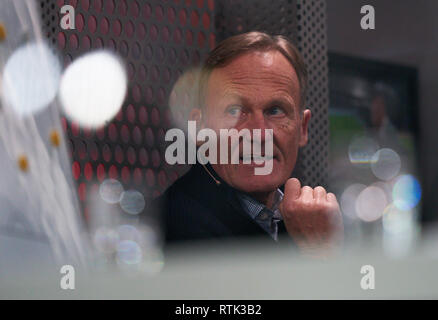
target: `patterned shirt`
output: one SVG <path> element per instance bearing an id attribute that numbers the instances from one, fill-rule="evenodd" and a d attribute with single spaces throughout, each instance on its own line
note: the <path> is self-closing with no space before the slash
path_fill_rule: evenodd
<path id="1" fill-rule="evenodd" d="M 261 226 L 275 241 L 278 241 L 278 222 L 282 220 L 282 216 L 278 207 L 284 196 L 283 192 L 279 189 L 277 189 L 274 196 L 274 200 L 273 204 L 271 208 L 269 208 L 257 201 L 248 195 L 243 193 L 237 192 L 237 196 L 245 212 Z"/>

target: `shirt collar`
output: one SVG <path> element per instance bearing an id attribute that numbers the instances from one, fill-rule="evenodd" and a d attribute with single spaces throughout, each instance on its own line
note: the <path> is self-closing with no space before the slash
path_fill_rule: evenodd
<path id="1" fill-rule="evenodd" d="M 266 211 L 272 214 L 273 218 L 280 220 L 282 220 L 282 216 L 278 207 L 282 200 L 284 196 L 283 192 L 277 188 L 275 192 L 274 197 L 273 205 L 269 208 L 264 205 L 245 193 L 237 192 L 237 196 L 241 203 L 244 210 L 248 214 L 254 219 L 256 219 L 263 209 L 268 209 Z"/>

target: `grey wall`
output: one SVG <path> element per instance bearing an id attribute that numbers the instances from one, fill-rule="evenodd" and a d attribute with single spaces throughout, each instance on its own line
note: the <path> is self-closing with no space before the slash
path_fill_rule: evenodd
<path id="1" fill-rule="evenodd" d="M 327 0 L 328 51 L 412 66 L 417 68 L 419 77 L 419 125 L 420 143 L 419 147 L 420 155 L 420 172 L 423 178 L 423 190 L 425 195 L 432 194 L 438 182 L 438 127 L 436 123 L 438 119 L 438 107 L 436 103 L 438 99 L 438 16 L 438 1 L 432 0 Z M 360 8 L 366 4 L 373 5 L 376 13 L 376 30 L 361 30 L 360 25 Z M 426 212 L 430 216 L 437 216 L 437 212 Z"/>

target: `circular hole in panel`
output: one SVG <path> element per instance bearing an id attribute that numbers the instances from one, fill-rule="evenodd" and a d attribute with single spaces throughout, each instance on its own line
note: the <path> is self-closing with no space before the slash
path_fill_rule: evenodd
<path id="1" fill-rule="evenodd" d="M 148 60 L 152 59 L 152 57 L 153 53 L 152 48 L 149 44 L 148 47 L 147 45 L 144 51 L 145 58 Z"/>
<path id="2" fill-rule="evenodd" d="M 118 170 L 116 166 L 114 165 L 113 165 L 109 168 L 108 175 L 111 179 L 117 179 L 118 177 Z"/>
<path id="3" fill-rule="evenodd" d="M 161 21 L 162 20 L 164 15 L 163 10 L 163 9 L 159 4 L 155 9 L 155 18 L 159 21 Z"/>
<path id="4" fill-rule="evenodd" d="M 135 68 L 133 64 L 131 63 L 129 63 L 128 66 L 128 78 L 129 76 L 130 80 L 133 80 L 135 75 Z"/>
<path id="5" fill-rule="evenodd" d="M 211 50 L 213 50 L 215 48 L 216 44 L 216 40 L 215 35 L 214 33 L 210 33 L 209 40 L 210 51 Z"/>
<path id="6" fill-rule="evenodd" d="M 146 125 L 148 122 L 148 115 L 147 110 L 145 106 L 141 106 L 139 110 L 139 119 L 141 124 Z"/>
<path id="7" fill-rule="evenodd" d="M 176 14 L 174 9 L 172 7 L 168 7 L 167 16 L 170 23 L 174 23 L 176 18 Z"/>
<path id="8" fill-rule="evenodd" d="M 104 35 L 108 34 L 110 25 L 109 26 L 109 22 L 108 19 L 104 17 L 100 22 L 100 32 Z"/>
<path id="9" fill-rule="evenodd" d="M 204 29 L 208 29 L 210 25 L 210 16 L 206 13 L 204 13 L 202 17 L 202 21 Z"/>
<path id="10" fill-rule="evenodd" d="M 87 24 L 89 32 L 94 33 L 96 32 L 97 26 L 97 21 L 95 17 L 91 15 L 92 16 L 89 16 Z"/>
<path id="11" fill-rule="evenodd" d="M 185 9 L 181 9 L 179 13 L 179 20 L 181 25 L 184 26 L 186 24 L 187 18 L 187 13 Z"/>
<path id="12" fill-rule="evenodd" d="M 132 165 L 136 162 L 136 153 L 133 147 L 129 146 L 131 147 L 128 147 L 126 154 L 127 152 L 127 158 L 128 162 Z"/>
<path id="13" fill-rule="evenodd" d="M 154 144 L 154 135 L 152 130 L 150 127 L 146 129 L 145 137 L 147 145 L 150 147 L 152 147 Z"/>
<path id="14" fill-rule="evenodd" d="M 126 0 L 119 0 L 118 3 L 119 1 L 119 6 L 118 11 L 120 15 L 125 16 L 127 13 L 127 9 L 128 11 Z"/>
<path id="15" fill-rule="evenodd" d="M 82 202 L 86 200 L 86 185 L 85 183 L 81 183 L 78 187 L 78 195 L 81 202 L 82 200 Z"/>
<path id="16" fill-rule="evenodd" d="M 105 178 L 106 176 L 105 172 L 105 168 L 103 164 L 99 164 L 97 167 L 96 174 L 97 178 L 101 183 Z"/>
<path id="17" fill-rule="evenodd" d="M 193 46 L 193 32 L 191 30 L 187 30 L 186 33 L 186 43 L 191 46 L 192 44 Z"/>
<path id="18" fill-rule="evenodd" d="M 149 187 L 150 185 L 150 187 L 154 186 L 155 182 L 155 175 L 152 169 L 147 169 L 146 172 L 146 181 Z"/>
<path id="19" fill-rule="evenodd" d="M 173 39 L 175 43 L 179 44 L 181 42 L 182 38 L 182 33 L 180 29 L 178 28 L 177 28 L 174 33 Z"/>
<path id="20" fill-rule="evenodd" d="M 128 143 L 130 139 L 130 132 L 127 126 L 126 125 L 122 125 L 121 131 L 120 132 L 122 141 L 125 143 Z"/>
<path id="21" fill-rule="evenodd" d="M 143 180 L 142 170 L 139 168 L 135 168 L 133 172 L 133 179 L 135 184 L 140 185 L 142 184 Z"/>
<path id="22" fill-rule="evenodd" d="M 133 105 L 131 104 L 129 104 L 126 109 L 126 117 L 129 122 L 133 123 L 135 120 L 135 110 Z"/>
<path id="23" fill-rule="evenodd" d="M 115 124 L 110 124 L 108 128 L 108 136 L 110 140 L 114 142 L 116 141 L 118 136 L 117 132 L 117 128 L 116 128 Z"/>
<path id="24" fill-rule="evenodd" d="M 129 22 L 125 24 L 125 33 L 129 38 L 133 38 L 132 37 L 135 31 L 135 27 L 132 21 L 127 21 Z"/>
<path id="25" fill-rule="evenodd" d="M 80 165 L 76 160 L 74 163 L 73 161 L 72 168 L 72 174 L 74 179 L 77 180 L 79 179 L 81 171 L 80 166 Z"/>
<path id="26" fill-rule="evenodd" d="M 139 23 L 141 24 L 138 24 L 137 31 L 137 35 L 141 40 L 145 38 L 146 36 L 147 31 L 146 27 L 143 23 Z"/>
<path id="27" fill-rule="evenodd" d="M 100 12 L 102 9 L 102 0 L 94 0 L 93 3 L 93 8 L 96 10 L 94 11 Z"/>
<path id="28" fill-rule="evenodd" d="M 142 9 L 142 14 L 144 18 L 149 19 L 151 15 L 152 11 L 152 9 L 150 5 L 149 4 L 145 4 Z"/>
<path id="29" fill-rule="evenodd" d="M 205 42 L 205 36 L 203 32 L 199 32 L 198 35 L 198 45 L 201 49 L 204 46 Z"/>
<path id="30" fill-rule="evenodd" d="M 108 144 L 105 144 L 102 148 L 102 156 L 104 160 L 104 161 L 109 162 L 110 162 L 112 155 L 111 149 L 110 148 Z"/>
<path id="31" fill-rule="evenodd" d="M 139 15 L 140 9 L 139 5 L 137 1 L 133 1 L 130 3 L 129 10 L 129 15 L 135 18 L 137 18 Z"/>
<path id="32" fill-rule="evenodd" d="M 193 28 L 196 28 L 198 26 L 199 22 L 199 16 L 198 14 L 194 9 L 191 13 L 191 24 Z"/>
<path id="33" fill-rule="evenodd" d="M 139 103 L 141 99 L 141 88 L 136 84 L 135 84 L 132 89 L 132 98 L 133 98 L 135 102 Z"/>
<path id="34" fill-rule="evenodd" d="M 125 57 L 128 55 L 129 50 L 128 43 L 127 45 L 126 41 L 122 41 L 120 45 L 119 50 L 120 54 Z"/>
<path id="35" fill-rule="evenodd" d="M 124 183 L 128 183 L 130 179 L 130 169 L 126 166 L 122 168 L 121 172 L 121 176 L 122 180 Z"/>
<path id="36" fill-rule="evenodd" d="M 114 156 L 116 161 L 121 164 L 124 160 L 124 153 L 121 147 L 117 145 L 115 148 L 114 152 Z"/>
<path id="37" fill-rule="evenodd" d="M 88 154 L 89 154 L 91 159 L 94 161 L 98 160 L 99 156 L 98 148 L 95 142 L 89 141 L 87 142 L 87 146 Z"/>
<path id="38" fill-rule="evenodd" d="M 140 68 L 139 73 L 138 73 L 140 81 L 142 82 L 146 80 L 147 74 L 147 70 L 145 65 L 141 65 Z"/>
<path id="39" fill-rule="evenodd" d="M 146 89 L 146 101 L 150 104 L 152 104 L 153 100 L 153 91 L 152 87 L 148 86 Z"/>
<path id="40" fill-rule="evenodd" d="M 149 159 L 148 153 L 145 148 L 141 148 L 138 153 L 139 161 L 140 162 L 142 166 L 147 166 Z"/>
<path id="41" fill-rule="evenodd" d="M 151 40 L 155 41 L 157 39 L 158 35 L 158 27 L 157 29 L 156 25 L 152 25 L 150 28 L 150 36 Z"/>
<path id="42" fill-rule="evenodd" d="M 78 13 L 75 18 L 75 28 L 80 32 L 82 32 L 84 27 L 84 19 L 82 14 Z"/>
<path id="43" fill-rule="evenodd" d="M 106 0 L 105 3 L 105 9 L 106 13 L 111 14 L 114 12 L 115 6 L 114 0 Z"/>
<path id="44" fill-rule="evenodd" d="M 115 117 L 116 120 L 120 122 L 123 121 L 123 111 L 121 108 L 121 111 L 120 109 Z"/>
<path id="45" fill-rule="evenodd" d="M 85 178 L 89 181 L 93 178 L 93 169 L 91 164 L 90 163 L 86 163 L 84 169 L 84 174 Z"/>
<path id="46" fill-rule="evenodd" d="M 157 108 L 154 107 L 151 112 L 151 117 L 152 125 L 157 126 L 159 125 L 160 121 L 160 114 Z"/>
<path id="47" fill-rule="evenodd" d="M 81 45 L 81 49 L 84 50 L 89 50 L 91 47 L 91 41 L 89 37 L 88 36 L 84 36 L 82 39 Z"/>
<path id="48" fill-rule="evenodd" d="M 141 54 L 141 48 L 138 42 L 137 42 L 135 43 L 134 44 L 132 50 L 132 55 L 134 59 L 139 59 Z"/>
<path id="49" fill-rule="evenodd" d="M 163 27 L 161 34 L 162 36 L 162 40 L 166 42 L 168 42 L 170 38 L 170 32 L 168 28 L 169 27 Z"/>
<path id="50" fill-rule="evenodd" d="M 59 49 L 65 49 L 66 45 L 66 41 L 65 34 L 63 32 L 59 32 L 57 38 L 58 45 Z"/>
<path id="51" fill-rule="evenodd" d="M 161 188 L 162 186 L 162 188 L 166 187 L 167 183 L 167 178 L 165 172 L 162 170 L 161 170 L 158 175 L 158 182 Z"/>
<path id="52" fill-rule="evenodd" d="M 73 35 L 70 35 L 69 41 L 69 45 L 70 49 L 76 50 L 77 48 L 78 50 L 79 42 L 78 38 L 76 34 L 71 34 Z"/>
<path id="53" fill-rule="evenodd" d="M 112 31 L 115 36 L 120 36 L 120 35 L 122 31 L 122 26 L 120 21 L 119 20 L 115 20 L 112 26 Z"/>
<path id="54" fill-rule="evenodd" d="M 155 149 L 154 149 L 151 154 L 152 162 L 153 167 L 158 168 L 160 165 L 160 157 L 159 152 Z"/>
<path id="55" fill-rule="evenodd" d="M 133 130 L 132 134 L 133 138 L 135 144 L 140 145 L 142 141 L 142 136 L 140 128 L 137 125 Z"/>

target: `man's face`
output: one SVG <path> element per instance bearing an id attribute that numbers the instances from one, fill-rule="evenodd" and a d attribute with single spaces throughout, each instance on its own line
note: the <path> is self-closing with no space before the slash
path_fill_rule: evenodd
<path id="1" fill-rule="evenodd" d="M 257 129 L 262 129 L 262 156 L 264 149 L 264 129 L 273 129 L 273 163 L 271 175 L 254 175 L 255 162 L 244 164 L 241 157 L 238 164 L 211 164 L 217 174 L 232 187 L 248 193 L 262 193 L 271 192 L 284 183 L 289 177 L 295 165 L 299 146 L 307 144 L 307 124 L 310 117 L 310 109 L 300 113 L 300 91 L 298 79 L 292 66 L 284 56 L 278 51 L 267 52 L 253 52 L 241 55 L 225 67 L 214 69 L 209 78 L 206 90 L 204 109 L 200 120 L 202 128 L 210 128 L 214 130 L 219 138 L 219 130 L 235 128 L 239 131 L 246 128 L 250 130 Z"/>

